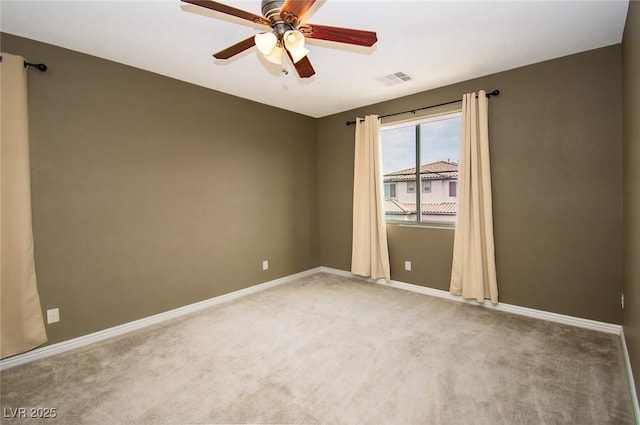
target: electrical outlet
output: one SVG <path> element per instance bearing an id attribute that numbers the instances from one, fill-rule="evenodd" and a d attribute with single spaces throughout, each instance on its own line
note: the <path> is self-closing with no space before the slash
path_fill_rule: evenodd
<path id="1" fill-rule="evenodd" d="M 60 317 L 59 308 L 54 308 L 56 309 L 51 309 L 47 310 L 47 324 L 50 324 L 55 323 L 60 321 Z"/>
<path id="2" fill-rule="evenodd" d="M 404 267 L 406 271 L 410 271 L 412 270 L 411 261 L 405 261 L 405 265 Z"/>
<path id="3" fill-rule="evenodd" d="M 621 309 L 625 310 L 624 309 L 624 293 L 621 293 Z"/>
<path id="4" fill-rule="evenodd" d="M 268 260 L 264 260 L 262 263 L 262 268 L 263 272 L 264 270 L 268 270 L 269 266 L 269 264 Z"/>

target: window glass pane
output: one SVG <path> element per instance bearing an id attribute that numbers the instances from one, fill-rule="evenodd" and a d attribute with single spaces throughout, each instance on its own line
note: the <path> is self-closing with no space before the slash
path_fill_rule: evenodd
<path id="1" fill-rule="evenodd" d="M 421 164 L 426 164 L 440 161 L 444 161 L 457 163 L 459 159 L 459 151 L 461 124 L 461 117 L 458 113 L 454 115 L 448 115 L 439 119 L 433 119 L 420 125 L 421 145 Z"/>
<path id="2" fill-rule="evenodd" d="M 416 164 L 416 125 L 411 125 L 402 127 L 381 130 L 381 140 L 382 160 L 383 180 L 385 184 L 385 214 L 387 220 L 417 221 L 416 206 L 415 180 Z M 413 182 L 414 186 L 413 192 L 409 192 L 408 182 Z"/>
<path id="3" fill-rule="evenodd" d="M 459 146 L 460 142 L 461 118 L 460 114 L 454 114 L 435 118 L 420 124 L 420 178 L 422 182 L 423 191 L 421 195 L 422 213 L 422 221 L 429 222 L 445 222 L 454 223 L 457 211 L 456 185 L 458 174 Z"/>

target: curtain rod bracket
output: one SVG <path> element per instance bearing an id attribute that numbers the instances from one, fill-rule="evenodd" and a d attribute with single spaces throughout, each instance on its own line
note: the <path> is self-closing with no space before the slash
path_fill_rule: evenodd
<path id="1" fill-rule="evenodd" d="M 38 70 L 43 72 L 47 70 L 47 66 L 46 65 L 41 63 L 39 64 L 30 63 L 26 61 L 24 61 L 24 66 L 25 68 L 29 67 L 33 67 L 37 69 Z"/>

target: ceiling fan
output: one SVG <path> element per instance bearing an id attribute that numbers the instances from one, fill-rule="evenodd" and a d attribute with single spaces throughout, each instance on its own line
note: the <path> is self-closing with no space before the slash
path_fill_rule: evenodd
<path id="1" fill-rule="evenodd" d="M 271 62 L 282 65 L 283 57 L 285 52 L 293 64 L 300 78 L 308 78 L 316 73 L 306 55 L 310 52 L 304 47 L 304 38 L 310 38 L 369 47 L 377 42 L 377 37 L 375 32 L 347 28 L 334 27 L 300 22 L 304 15 L 313 5 L 316 0 L 262 0 L 262 16 L 210 0 L 182 0 L 182 1 L 247 20 L 254 23 L 261 24 L 271 27 L 271 31 L 258 34 L 248 38 L 214 54 L 215 59 L 228 59 L 254 46 Z M 287 72 L 283 67 L 283 73 Z"/>

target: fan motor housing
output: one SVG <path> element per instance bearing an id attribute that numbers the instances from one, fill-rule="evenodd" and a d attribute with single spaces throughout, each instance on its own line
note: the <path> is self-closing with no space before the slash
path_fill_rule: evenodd
<path id="1" fill-rule="evenodd" d="M 262 0 L 262 10 L 263 16 L 269 19 L 271 28 L 280 41 L 287 31 L 297 29 L 297 26 L 295 22 L 291 22 L 281 16 L 281 10 L 285 0 Z"/>
<path id="2" fill-rule="evenodd" d="M 281 20 L 280 13 L 285 0 L 262 0 L 262 12 L 263 16 L 270 20 L 273 24 L 278 21 Z"/>

